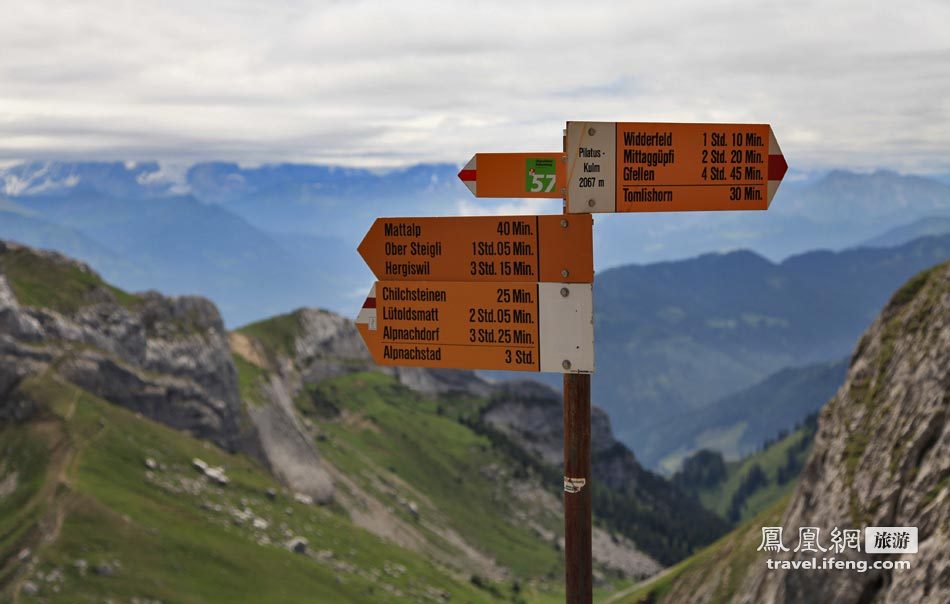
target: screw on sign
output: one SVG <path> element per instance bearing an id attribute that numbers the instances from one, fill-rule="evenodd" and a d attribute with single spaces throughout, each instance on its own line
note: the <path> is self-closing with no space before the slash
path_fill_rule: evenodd
<path id="1" fill-rule="evenodd" d="M 477 153 L 458 174 L 476 198 L 563 198 L 563 216 L 523 216 L 377 219 L 358 249 L 377 278 L 360 311 L 356 324 L 376 363 L 385 365 L 554 372 L 564 373 L 564 480 L 566 599 L 569 604 L 592 603 L 590 408 L 590 375 L 594 369 L 592 282 L 592 213 L 767 210 L 788 167 L 771 127 L 765 124 L 698 124 L 599 122 L 568 122 L 561 152 L 527 153 Z"/>

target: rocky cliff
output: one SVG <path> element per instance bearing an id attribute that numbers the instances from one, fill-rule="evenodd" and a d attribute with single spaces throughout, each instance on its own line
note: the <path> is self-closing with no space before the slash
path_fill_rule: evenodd
<path id="1" fill-rule="evenodd" d="M 226 449 L 261 456 L 256 436 L 245 419 L 227 340 L 227 333 L 215 306 L 205 299 L 193 297 L 165 297 L 153 292 L 133 296 L 107 285 L 86 265 L 55 254 L 0 241 L 0 402 L 0 415 L 26 415 L 30 402 L 8 395 L 26 376 L 51 372 L 103 398 L 168 425 L 212 441 Z"/>
<path id="2" fill-rule="evenodd" d="M 797 535 L 800 526 L 822 527 L 829 532 L 835 527 L 916 526 L 919 532 L 919 554 L 873 555 L 846 550 L 842 557 L 868 561 L 906 559 L 912 564 L 909 571 L 874 570 L 864 573 L 834 571 L 830 572 L 758 571 L 750 578 L 744 602 L 872 602 L 893 603 L 950 601 L 950 389 L 950 262 L 915 277 L 895 294 L 857 346 L 845 383 L 821 414 L 814 452 L 805 467 L 800 484 L 781 521 L 789 535 Z M 801 553 L 794 556 L 801 559 L 811 554 Z"/>
<path id="3" fill-rule="evenodd" d="M 915 277 L 896 292 L 856 346 L 844 384 L 820 414 L 814 448 L 804 468 L 799 485 L 785 508 L 769 512 L 693 559 L 671 583 L 660 589 L 662 602 L 823 603 L 944 603 L 950 601 L 950 380 L 950 261 Z M 920 552 L 913 554 L 867 554 L 864 527 L 918 527 Z M 802 526 L 820 529 L 818 544 L 829 549 L 833 529 L 860 529 L 860 550 L 848 547 L 841 552 L 794 551 Z M 813 556 L 868 566 L 868 570 L 768 570 L 765 558 L 796 561 L 810 560 Z M 787 553 L 756 552 L 762 526 L 782 526 Z M 874 569 L 875 562 L 909 560 L 910 570 Z"/>

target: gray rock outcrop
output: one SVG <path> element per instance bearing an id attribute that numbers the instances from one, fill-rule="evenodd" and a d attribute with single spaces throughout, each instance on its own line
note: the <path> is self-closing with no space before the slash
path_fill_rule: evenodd
<path id="1" fill-rule="evenodd" d="M 332 499 L 334 488 L 333 483 L 323 464 L 310 436 L 293 409 L 293 403 L 283 381 L 278 376 L 271 376 L 269 383 L 263 389 L 268 402 L 262 405 L 248 405 L 248 412 L 259 433 L 264 451 L 273 472 L 283 483 L 321 503 L 327 503 Z"/>
<path id="2" fill-rule="evenodd" d="M 253 429 L 247 429 L 224 324 L 212 302 L 196 297 L 165 297 L 153 292 L 131 297 L 107 286 L 88 266 L 51 252 L 40 251 L 15 244 L 0 242 L 0 402 L 0 415 L 11 415 L 22 404 L 12 392 L 22 379 L 54 367 L 60 376 L 100 397 L 140 413 L 152 419 L 212 441 L 229 450 L 246 452 L 260 457 L 260 449 Z M 25 305 L 19 301 L 7 270 L 28 263 L 29 271 L 57 273 L 56 280 L 31 287 L 60 288 L 47 304 Z M 37 274 L 26 277 L 38 281 L 44 276 Z"/>
<path id="3" fill-rule="evenodd" d="M 524 445 L 527 450 L 550 465 L 559 466 L 563 463 L 563 412 L 561 395 L 546 385 L 530 380 L 499 383 L 494 390 L 492 401 L 483 414 L 483 421 Z M 605 451 L 618 444 L 612 434 L 609 418 L 603 410 L 595 406 L 591 410 L 591 442 L 592 456 Z"/>

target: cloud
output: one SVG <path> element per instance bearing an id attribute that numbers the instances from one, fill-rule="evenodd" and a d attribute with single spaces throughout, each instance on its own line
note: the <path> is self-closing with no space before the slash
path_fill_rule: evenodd
<path id="1" fill-rule="evenodd" d="M 167 185 L 169 193 L 178 194 L 185 194 L 190 193 L 190 187 L 187 181 L 187 173 L 190 165 L 182 162 L 164 161 L 157 165 L 155 170 L 141 173 L 137 176 L 136 181 L 141 185 L 147 186 L 152 185 L 156 185 L 160 186 Z M 134 169 L 136 162 L 126 162 L 127 169 Z"/>
<path id="2" fill-rule="evenodd" d="M 773 3 L 759 1 L 651 3 L 501 2 L 270 2 L 184 2 L 136 3 L 96 0 L 75 4 L 36 0 L 8 5 L 0 22 L 0 160 L 65 158 L 196 160 L 221 159 L 250 163 L 292 160 L 367 166 L 396 166 L 422 161 L 462 162 L 476 151 L 557 150 L 566 119 L 770 122 L 791 164 L 802 169 L 825 166 L 864 168 L 887 166 L 907 171 L 950 170 L 950 38 L 950 4 L 942 0 L 919 0 L 911 10 L 889 2 L 862 1 Z"/>

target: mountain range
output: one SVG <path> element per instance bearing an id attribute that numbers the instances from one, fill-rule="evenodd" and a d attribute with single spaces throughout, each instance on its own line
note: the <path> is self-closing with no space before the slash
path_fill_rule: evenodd
<path id="1" fill-rule="evenodd" d="M 202 298 L 128 293 L 105 282 L 87 266 L 50 252 L 0 242 L 0 449 L 0 596 L 15 601 L 71 602 L 89 600 L 292 603 L 305 598 L 343 603 L 433 601 L 541 603 L 563 601 L 559 449 L 563 441 L 560 396 L 539 382 L 488 383 L 471 372 L 373 367 L 351 321 L 327 311 L 304 309 L 227 331 L 215 306 Z M 730 469 L 717 455 L 694 456 L 672 483 L 642 468 L 628 448 L 614 438 L 607 415 L 595 407 L 592 417 L 595 523 L 593 545 L 598 596 L 610 602 L 787 602 L 810 601 L 946 601 L 947 491 L 950 265 L 946 263 L 916 275 L 895 293 L 855 346 L 844 383 L 817 420 Z M 919 526 L 921 546 L 908 573 L 768 573 L 756 548 L 762 527 L 851 527 Z M 793 494 L 666 572 L 658 572 L 724 532 L 725 523 L 700 505 L 721 506 L 729 495 L 731 518 L 792 487 Z M 792 383 L 825 371 L 820 365 L 788 373 L 779 382 Z M 847 551 L 840 558 L 861 562 L 881 558 Z M 796 474 L 813 439 L 798 486 L 787 472 Z M 647 575 L 656 579 L 627 589 L 631 581 Z M 776 558 L 800 560 L 805 553 L 776 554 Z"/>
<path id="2" fill-rule="evenodd" d="M 19 164 L 0 169 L 0 237 L 57 249 L 91 263 L 111 281 L 131 291 L 149 287 L 172 293 L 192 293 L 208 296 L 221 308 L 228 326 L 235 326 L 302 306 L 320 306 L 352 316 L 372 277 L 354 250 L 376 217 L 560 212 L 557 200 L 540 204 L 518 200 L 475 200 L 456 177 L 457 165 L 425 164 L 386 172 L 326 166 L 282 164 L 247 167 L 225 163 L 170 166 L 153 162 L 79 163 L 41 162 Z M 900 226 L 929 218 L 928 226 L 892 233 L 888 244 L 895 245 L 934 231 L 950 214 L 950 185 L 924 178 L 883 171 L 866 175 L 837 171 L 802 183 L 786 182 L 769 212 L 600 215 L 596 222 L 595 257 L 598 270 L 621 265 L 682 259 L 713 251 L 752 250 L 773 261 L 814 249 L 838 250 L 857 245 Z"/>

